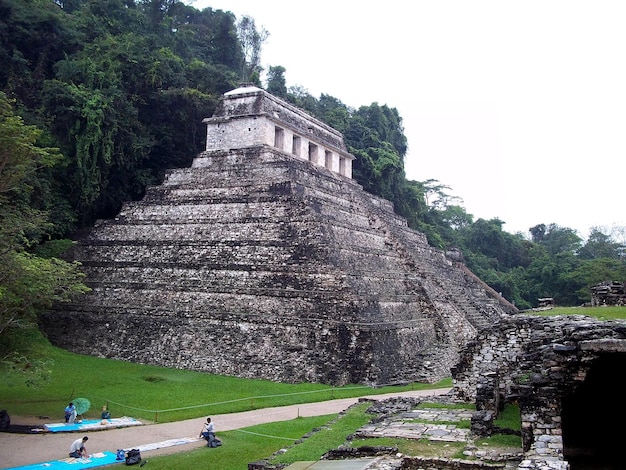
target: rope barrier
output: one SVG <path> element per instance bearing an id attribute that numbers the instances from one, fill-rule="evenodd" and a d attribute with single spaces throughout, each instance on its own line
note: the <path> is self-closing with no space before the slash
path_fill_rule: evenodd
<path id="1" fill-rule="evenodd" d="M 252 401 L 262 399 L 286 397 L 293 396 L 317 393 L 326 393 L 331 392 L 333 398 L 336 390 L 334 387 L 328 389 L 308 391 L 290 393 L 286 394 L 279 394 L 271 395 L 255 396 L 218 402 L 208 403 L 168 409 L 154 410 L 146 409 L 124 404 L 110 399 L 106 399 L 107 407 L 112 404 L 132 410 L 155 414 L 155 422 L 158 422 L 158 417 L 159 413 L 163 413 L 193 409 L 202 408 L 211 406 L 220 405 L 245 401 Z M 341 391 L 346 391 L 364 389 L 371 389 L 371 386 L 359 386 L 353 387 L 342 388 Z M 393 386 L 399 384 L 380 384 L 375 387 L 377 388 L 381 388 L 385 386 Z"/>
<path id="2" fill-rule="evenodd" d="M 236 431 L 237 431 L 258 436 L 271 438 L 275 439 L 279 439 L 291 441 L 295 441 L 301 438 L 291 438 L 276 436 L 258 433 L 247 431 L 240 429 L 236 429 Z"/>

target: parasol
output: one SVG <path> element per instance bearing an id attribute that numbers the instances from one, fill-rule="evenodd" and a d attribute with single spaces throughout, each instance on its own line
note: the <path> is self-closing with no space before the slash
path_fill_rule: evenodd
<path id="1" fill-rule="evenodd" d="M 85 398 L 74 398 L 73 402 L 76 408 L 76 411 L 77 415 L 82 415 L 88 411 L 90 407 L 91 404 L 89 400 Z"/>

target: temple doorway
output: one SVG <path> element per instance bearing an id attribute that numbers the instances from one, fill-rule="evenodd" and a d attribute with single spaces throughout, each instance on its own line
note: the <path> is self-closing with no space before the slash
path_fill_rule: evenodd
<path id="1" fill-rule="evenodd" d="M 606 353 L 600 355 L 592 364 L 583 383 L 572 393 L 563 397 L 562 406 L 562 426 L 564 459 L 569 462 L 571 470 L 615 470 L 624 468 L 623 455 L 623 432 L 620 428 L 626 421 L 626 408 L 623 404 L 624 393 L 621 387 L 621 381 L 626 373 L 626 353 Z"/>

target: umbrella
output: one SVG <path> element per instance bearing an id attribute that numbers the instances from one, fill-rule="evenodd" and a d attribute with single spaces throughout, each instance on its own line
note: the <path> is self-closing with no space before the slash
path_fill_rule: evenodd
<path id="1" fill-rule="evenodd" d="M 88 411 L 90 407 L 91 404 L 89 400 L 85 398 L 77 398 L 73 400 L 73 402 L 76 408 L 76 411 L 77 415 L 82 415 Z"/>

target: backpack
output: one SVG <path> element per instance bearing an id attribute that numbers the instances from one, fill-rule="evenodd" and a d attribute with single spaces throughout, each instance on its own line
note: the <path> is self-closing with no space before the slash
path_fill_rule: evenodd
<path id="1" fill-rule="evenodd" d="M 218 447 L 222 445 L 222 441 L 219 439 L 213 436 L 212 436 L 210 437 L 209 437 L 207 446 L 213 448 Z"/>
<path id="2" fill-rule="evenodd" d="M 8 432 L 8 431 L 10 427 L 10 417 L 7 412 L 6 410 L 0 410 L 0 431 L 4 432 Z"/>
<path id="3" fill-rule="evenodd" d="M 128 451 L 127 452 L 125 461 L 126 465 L 132 465 L 140 463 L 142 459 L 141 456 L 139 449 L 132 449 Z"/>

